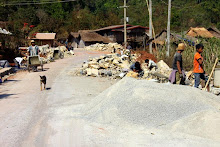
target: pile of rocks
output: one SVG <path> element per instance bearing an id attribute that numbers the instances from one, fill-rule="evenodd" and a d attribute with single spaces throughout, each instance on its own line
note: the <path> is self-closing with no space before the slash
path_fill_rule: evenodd
<path id="1" fill-rule="evenodd" d="M 44 63 L 48 63 L 54 61 L 54 50 L 58 50 L 63 53 L 64 53 L 64 56 L 69 56 L 74 55 L 74 52 L 72 51 L 68 51 L 66 47 L 64 46 L 59 46 L 55 48 L 50 48 L 49 45 L 45 45 L 43 46 L 39 46 L 40 54 L 41 55 L 41 59 L 43 62 Z"/>
<path id="2" fill-rule="evenodd" d="M 82 75 L 98 77 L 97 76 L 107 77 L 111 77 L 116 78 L 121 76 L 122 77 L 124 76 L 129 69 L 130 65 L 128 61 L 129 60 L 123 59 L 117 54 L 108 54 L 95 58 L 91 58 L 83 63 L 82 68 L 77 71 L 77 75 Z"/>
<path id="3" fill-rule="evenodd" d="M 98 51 L 105 51 L 114 52 L 114 48 L 115 50 L 122 49 L 123 49 L 123 46 L 120 44 L 116 43 L 102 44 L 97 43 L 89 46 L 87 46 L 85 48 L 85 50 L 91 50 L 95 51 L 93 50 Z"/>
<path id="4" fill-rule="evenodd" d="M 129 63 L 128 56 L 124 55 L 120 56 L 119 54 L 108 54 L 99 57 L 93 58 L 89 58 L 88 61 L 84 61 L 82 68 L 81 68 L 76 71 L 76 75 L 83 75 L 97 77 L 111 77 L 112 79 L 121 78 L 122 78 L 127 75 L 127 76 L 132 75 L 131 77 L 133 77 L 133 74 L 127 74 L 128 73 L 130 73 L 130 66 L 135 62 L 135 58 L 139 57 L 132 54 L 131 57 L 131 61 L 133 61 Z M 144 76 L 142 77 L 138 77 L 141 79 L 146 79 L 150 80 L 156 78 L 152 75 L 155 73 L 158 73 L 162 75 L 168 80 L 168 78 L 172 70 L 165 62 L 161 60 L 162 61 L 158 62 L 158 67 L 157 69 L 153 69 L 150 71 L 147 66 L 146 63 L 142 63 L 141 66 L 144 71 Z M 138 78 L 137 75 L 136 78 Z"/>

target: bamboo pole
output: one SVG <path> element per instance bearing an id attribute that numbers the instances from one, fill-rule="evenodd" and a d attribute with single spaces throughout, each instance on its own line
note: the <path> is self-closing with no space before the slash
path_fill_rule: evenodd
<path id="1" fill-rule="evenodd" d="M 207 87 L 213 74 L 215 68 L 218 62 L 218 58 L 216 58 L 216 59 L 211 72 L 208 80 L 206 83 L 205 88 L 204 86 L 203 90 L 206 90 Z"/>

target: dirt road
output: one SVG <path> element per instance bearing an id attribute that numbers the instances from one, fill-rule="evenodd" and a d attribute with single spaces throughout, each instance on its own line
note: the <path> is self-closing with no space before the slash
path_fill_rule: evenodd
<path id="1" fill-rule="evenodd" d="M 12 79 L 0 86 L 0 147 L 16 147 L 20 146 L 29 147 L 33 146 L 37 147 L 50 146 L 83 146 L 83 121 L 78 119 L 74 119 L 73 112 L 76 113 L 73 107 L 74 106 L 87 103 L 89 101 L 114 83 L 106 79 L 82 77 L 78 77 L 71 75 L 75 68 L 81 66 L 81 63 L 89 57 L 98 56 L 104 53 L 75 50 L 76 56 L 64 59 L 45 65 L 44 67 L 46 71 L 32 72 L 31 73 L 25 72 L 19 73 Z M 39 75 L 46 75 L 48 79 L 47 84 L 48 90 L 40 91 L 40 80 Z"/>

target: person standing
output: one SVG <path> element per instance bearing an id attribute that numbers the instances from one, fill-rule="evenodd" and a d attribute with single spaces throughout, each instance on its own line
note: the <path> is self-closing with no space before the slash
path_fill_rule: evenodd
<path id="1" fill-rule="evenodd" d="M 205 80 L 205 84 L 208 80 L 208 78 L 205 74 L 205 72 L 203 66 L 204 59 L 201 54 L 202 54 L 204 48 L 203 44 L 197 44 L 196 47 L 196 52 L 194 56 L 194 60 L 193 62 L 194 68 L 193 72 L 194 72 L 195 79 L 195 83 L 194 87 L 198 88 L 200 83 L 200 79 L 201 79 Z M 209 92 L 209 85 L 207 89 Z"/>
<path id="2" fill-rule="evenodd" d="M 39 47 L 36 45 L 34 40 L 31 40 L 31 46 L 28 47 L 28 55 L 31 56 L 37 56 L 39 53 Z M 37 71 L 37 66 L 33 66 L 33 71 Z M 29 63 L 30 65 L 30 61 L 29 59 Z"/>
<path id="3" fill-rule="evenodd" d="M 179 45 L 178 43 L 178 46 L 176 50 L 177 50 L 174 56 L 173 65 L 173 70 L 171 74 L 169 79 L 172 84 L 178 84 L 185 85 L 185 74 L 183 70 L 183 65 L 182 67 L 183 63 L 182 58 L 182 53 L 185 49 L 185 47 L 184 43 L 180 43 Z"/>
<path id="4" fill-rule="evenodd" d="M 31 46 L 28 47 L 28 50 L 29 56 L 35 56 L 39 54 L 39 47 L 36 45 L 34 40 L 31 40 Z"/>

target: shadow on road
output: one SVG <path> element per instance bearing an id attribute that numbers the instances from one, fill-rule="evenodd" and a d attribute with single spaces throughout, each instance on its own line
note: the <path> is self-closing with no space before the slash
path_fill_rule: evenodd
<path id="1" fill-rule="evenodd" d="M 51 68 L 43 68 L 43 71 L 46 71 L 50 69 Z M 41 71 L 42 71 L 42 70 L 41 69 Z"/>
<path id="2" fill-rule="evenodd" d="M 51 87 L 47 87 L 49 88 L 46 88 L 46 90 L 51 90 Z"/>
<path id="3" fill-rule="evenodd" d="M 22 80 L 5 80 L 5 82 L 17 82 Z"/>
<path id="4" fill-rule="evenodd" d="M 2 84 L 10 82 L 18 82 L 22 80 L 15 80 L 5 79 L 3 83 Z"/>
<path id="5" fill-rule="evenodd" d="M 13 94 L 0 94 L 0 99 L 4 99 L 12 95 L 15 95 Z"/>

